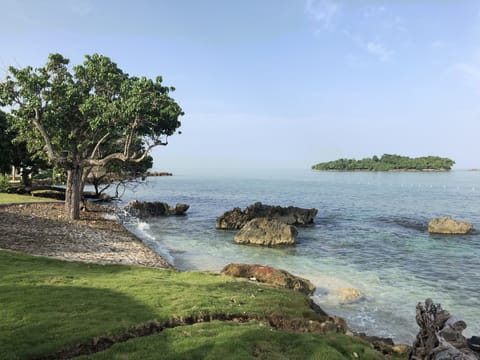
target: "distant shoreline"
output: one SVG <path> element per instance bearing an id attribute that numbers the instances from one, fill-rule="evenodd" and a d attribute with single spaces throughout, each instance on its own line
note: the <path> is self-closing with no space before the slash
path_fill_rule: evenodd
<path id="1" fill-rule="evenodd" d="M 445 169 L 402 169 L 380 170 L 358 169 L 341 170 L 343 169 L 312 169 L 312 171 L 317 172 L 346 172 L 344 173 L 351 172 L 362 172 L 375 173 L 375 172 L 379 173 L 400 172 L 419 172 L 417 173 L 423 172 L 427 173 L 440 172 L 444 173 L 445 172 L 449 172 L 453 170 Z M 479 171 L 477 170 L 465 170 L 468 171 Z"/>

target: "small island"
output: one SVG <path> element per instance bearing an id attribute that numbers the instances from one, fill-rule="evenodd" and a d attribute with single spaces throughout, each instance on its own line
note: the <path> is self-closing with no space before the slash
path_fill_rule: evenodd
<path id="1" fill-rule="evenodd" d="M 321 163 L 312 166 L 312 170 L 325 171 L 449 171 L 455 163 L 452 159 L 435 156 L 429 156 L 413 158 L 392 154 L 385 154 L 380 157 L 375 155 L 371 158 L 365 158 L 360 160 L 352 159 L 340 159 L 333 161 Z"/>

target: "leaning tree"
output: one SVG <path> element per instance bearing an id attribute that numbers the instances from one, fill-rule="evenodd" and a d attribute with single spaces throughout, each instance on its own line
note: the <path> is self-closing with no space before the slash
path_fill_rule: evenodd
<path id="1" fill-rule="evenodd" d="M 51 54 L 45 66 L 35 69 L 30 66 L 23 68 L 9 67 L 6 79 L 0 83 L 0 105 L 6 107 L 18 133 L 20 138 L 35 141 L 42 140 L 43 149 L 51 164 L 64 169 L 67 173 L 65 210 L 69 218 L 78 220 L 79 216 L 81 195 L 85 181 L 92 168 L 106 166 L 112 162 L 131 163 L 141 163 L 154 146 L 167 145 L 169 136 L 173 135 L 180 125 L 179 117 L 183 114 L 182 108 L 168 95 L 175 88 L 162 85 L 161 76 L 152 79 L 141 77 L 129 76 L 107 57 L 96 54 L 86 56 L 86 60 L 80 65 L 69 67 L 69 60 L 59 54 Z"/>

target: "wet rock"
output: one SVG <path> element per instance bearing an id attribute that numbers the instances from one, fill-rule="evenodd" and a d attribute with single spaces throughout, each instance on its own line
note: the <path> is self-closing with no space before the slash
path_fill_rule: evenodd
<path id="1" fill-rule="evenodd" d="M 308 295 L 312 295 L 316 287 L 308 280 L 294 275 L 284 270 L 276 269 L 272 267 L 255 264 L 246 264 L 232 263 L 227 265 L 222 269 L 221 274 L 250 279 L 263 283 L 271 284 L 280 287 L 290 289 L 301 292 Z"/>
<path id="2" fill-rule="evenodd" d="M 305 225 L 312 224 L 318 211 L 316 208 L 308 209 L 291 206 L 287 207 L 265 205 L 259 202 L 258 202 L 242 210 L 239 208 L 234 208 L 233 210 L 225 212 L 222 216 L 218 217 L 216 223 L 216 228 L 219 229 L 229 230 L 242 228 L 247 222 L 255 218 L 267 218 L 277 220 L 289 225 Z"/>
<path id="3" fill-rule="evenodd" d="M 473 351 L 469 345 L 469 341 L 463 336 L 462 332 L 467 327 L 466 323 L 462 320 L 450 315 L 449 312 L 443 309 L 440 304 L 436 304 L 430 299 L 426 299 L 425 303 L 419 303 L 416 308 L 416 321 L 420 328 L 410 354 L 410 359 L 421 360 L 446 360 L 450 359 L 463 360 L 476 360 L 480 359 L 480 353 Z"/>
<path id="4" fill-rule="evenodd" d="M 250 221 L 241 228 L 234 238 L 235 242 L 241 244 L 252 244 L 268 246 L 295 245 L 298 232 L 294 226 L 285 224 L 279 221 L 265 218 L 258 218 Z"/>
<path id="5" fill-rule="evenodd" d="M 384 338 L 376 336 L 369 336 L 364 333 L 357 333 L 356 336 L 371 344 L 371 347 L 385 355 L 389 358 L 392 356 L 398 356 L 405 357 L 409 352 L 411 348 L 405 344 L 395 344 L 391 338 Z"/>
<path id="6" fill-rule="evenodd" d="M 161 216 L 178 215 L 185 215 L 186 211 L 189 209 L 189 205 L 185 204 L 178 204 L 174 207 L 170 206 L 166 203 L 162 202 L 140 202 L 136 200 L 129 202 L 124 208 L 130 215 L 135 216 L 141 218 Z"/>
<path id="7" fill-rule="evenodd" d="M 450 215 L 445 217 L 435 218 L 429 222 L 428 229 L 429 233 L 438 234 L 466 234 L 470 233 L 473 228 L 472 224 L 466 221 L 454 220 Z"/>
<path id="8" fill-rule="evenodd" d="M 364 295 L 358 290 L 354 288 L 341 288 L 334 290 L 328 294 L 328 297 L 333 299 L 340 303 L 351 303 L 359 300 L 363 298 Z"/>

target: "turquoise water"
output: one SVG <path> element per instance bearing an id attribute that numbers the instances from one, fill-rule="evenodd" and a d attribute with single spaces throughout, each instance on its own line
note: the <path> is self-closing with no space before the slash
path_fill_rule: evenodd
<path id="1" fill-rule="evenodd" d="M 128 226 L 180 269 L 219 270 L 229 262 L 259 263 L 280 268 L 310 279 L 318 287 L 313 299 L 328 312 L 346 318 L 351 329 L 374 335 L 391 337 L 397 342 L 412 342 L 417 331 L 415 320 L 415 305 L 429 296 L 452 313 L 465 319 L 468 325 L 465 335 L 480 335 L 480 231 L 467 236 L 430 236 L 427 231 L 428 221 L 434 217 L 449 215 L 472 222 L 475 228 L 480 230 L 480 172 L 454 171 L 447 173 L 368 173 L 314 172 L 306 170 L 220 174 L 197 174 L 179 173 L 172 177 L 149 178 L 147 184 L 126 193 L 123 200 L 159 201 L 190 204 L 188 216 L 150 219 L 144 223 L 130 218 Z M 215 218 L 236 206 L 243 208 L 257 201 L 274 205 L 316 207 L 319 211 L 314 226 L 299 229 L 298 243 L 295 248 L 276 249 L 237 245 L 233 241 L 234 232 L 215 230 Z M 341 303 L 332 293 L 339 288 L 356 288 L 364 294 L 363 299 L 349 304 Z"/>

